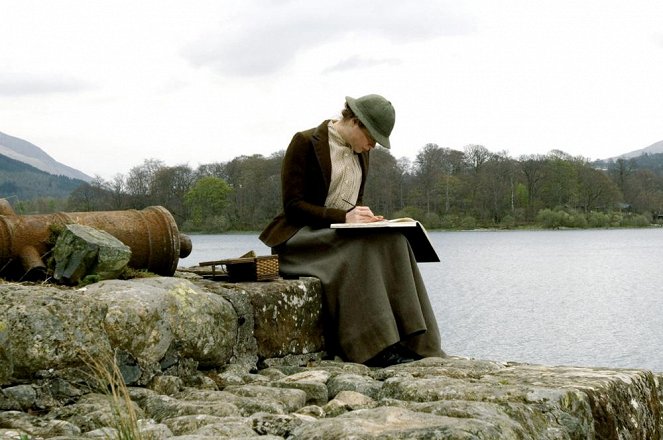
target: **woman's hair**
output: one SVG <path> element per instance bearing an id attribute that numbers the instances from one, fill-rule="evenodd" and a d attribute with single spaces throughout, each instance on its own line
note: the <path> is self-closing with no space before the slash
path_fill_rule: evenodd
<path id="1" fill-rule="evenodd" d="M 361 127 L 362 127 L 363 129 L 364 125 L 350 108 L 347 102 L 346 101 L 344 109 L 342 110 L 341 115 L 343 120 L 356 120 L 357 124 Z"/>
<path id="2" fill-rule="evenodd" d="M 345 106 L 341 113 L 342 118 L 348 120 L 346 119 L 351 119 L 356 118 L 356 116 L 352 110 L 350 108 L 347 102 L 346 101 Z"/>

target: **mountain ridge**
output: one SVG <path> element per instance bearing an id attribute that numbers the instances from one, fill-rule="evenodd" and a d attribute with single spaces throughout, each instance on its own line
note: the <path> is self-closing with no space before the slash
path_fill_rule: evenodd
<path id="1" fill-rule="evenodd" d="M 19 202 L 41 198 L 55 198 L 59 199 L 66 198 L 77 188 L 86 182 L 82 180 L 61 175 L 54 175 L 41 170 L 23 162 L 4 155 L 0 154 L 0 198 L 10 199 L 14 202 Z"/>
<path id="2" fill-rule="evenodd" d="M 629 159 L 638 157 L 644 154 L 654 154 L 663 153 L 663 140 L 654 143 L 644 148 L 636 150 L 626 153 L 610 158 L 604 160 Z"/>
<path id="3" fill-rule="evenodd" d="M 23 139 L 0 132 L 0 155 L 13 159 L 55 176 L 59 175 L 86 182 L 90 182 L 92 178 L 86 174 L 76 169 L 56 161 L 41 148 Z M 644 154 L 652 154 L 663 153 L 663 140 L 661 140 L 641 149 L 635 150 L 616 156 L 598 160 L 604 162 L 612 160 L 636 158 Z"/>
<path id="4" fill-rule="evenodd" d="M 24 163 L 54 176 L 63 176 L 88 182 L 92 180 L 90 176 L 74 168 L 61 163 L 54 159 L 39 147 L 23 139 L 0 132 L 0 154 L 14 160 Z"/>

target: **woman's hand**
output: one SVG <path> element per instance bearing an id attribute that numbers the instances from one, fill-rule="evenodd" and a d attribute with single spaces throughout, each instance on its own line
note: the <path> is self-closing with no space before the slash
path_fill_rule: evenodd
<path id="1" fill-rule="evenodd" d="M 382 216 L 378 216 L 374 215 L 369 207 L 365 206 L 355 206 L 354 208 L 346 213 L 346 223 L 367 223 L 379 221 L 383 220 L 385 218 Z"/>

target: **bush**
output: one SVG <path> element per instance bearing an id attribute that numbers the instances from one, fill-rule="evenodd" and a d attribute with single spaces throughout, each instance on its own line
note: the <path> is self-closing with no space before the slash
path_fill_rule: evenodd
<path id="1" fill-rule="evenodd" d="M 437 214 L 432 212 L 425 215 L 424 215 L 422 223 L 428 229 L 439 229 L 441 226 L 442 222 L 440 216 Z"/>
<path id="2" fill-rule="evenodd" d="M 527 210 L 523 208 L 515 208 L 514 213 L 515 221 L 518 223 L 522 223 L 527 221 Z"/>
<path id="3" fill-rule="evenodd" d="M 501 226 L 507 229 L 512 229 L 515 225 L 515 219 L 513 216 L 507 215 L 502 218 L 502 219 L 500 223 Z"/>
<path id="4" fill-rule="evenodd" d="M 476 220 L 474 217 L 470 216 L 466 216 L 461 220 L 460 227 L 461 229 L 466 230 L 471 230 L 476 228 Z"/>
<path id="5" fill-rule="evenodd" d="M 597 228 L 609 226 L 610 222 L 610 216 L 604 213 L 598 212 L 590 212 L 588 216 L 588 226 Z"/>
<path id="6" fill-rule="evenodd" d="M 446 214 L 448 215 L 444 215 L 441 219 L 440 227 L 444 229 L 457 229 L 460 223 L 460 220 L 458 216 L 453 214 Z"/>
<path id="7" fill-rule="evenodd" d="M 651 222 L 645 215 L 635 214 L 637 215 L 631 215 L 623 217 L 621 225 L 627 227 L 645 227 L 650 226 Z"/>
<path id="8" fill-rule="evenodd" d="M 621 213 L 617 212 L 612 212 L 610 216 L 610 226 L 613 227 L 617 227 L 622 226 L 623 219 L 623 215 Z"/>
<path id="9" fill-rule="evenodd" d="M 537 215 L 536 219 L 544 228 L 557 229 L 561 227 L 574 228 L 584 228 L 588 227 L 588 221 L 584 214 L 575 210 L 570 210 L 566 211 L 558 208 L 554 210 L 546 209 L 540 210 Z"/>
<path id="10" fill-rule="evenodd" d="M 407 217 L 415 219 L 420 221 L 424 219 L 425 215 L 424 211 L 419 208 L 411 206 L 407 206 L 393 214 L 393 218 L 400 218 Z"/>
<path id="11" fill-rule="evenodd" d="M 542 225 L 542 227 L 550 229 L 558 229 L 562 224 L 562 218 L 563 212 L 559 211 L 554 211 L 547 208 L 539 211 L 536 217 L 536 221 Z"/>
<path id="12" fill-rule="evenodd" d="M 574 212 L 568 214 L 569 216 L 569 227 L 578 228 L 587 228 L 588 224 L 587 220 L 584 214 L 582 213 Z"/>
<path id="13" fill-rule="evenodd" d="M 574 226 L 574 221 L 573 216 L 572 216 L 568 213 L 564 211 L 558 211 L 559 215 L 560 223 L 560 225 L 564 227 L 571 228 Z"/>

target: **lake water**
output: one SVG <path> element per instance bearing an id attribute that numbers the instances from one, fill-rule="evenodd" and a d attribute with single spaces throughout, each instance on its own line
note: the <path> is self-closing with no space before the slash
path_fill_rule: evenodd
<path id="1" fill-rule="evenodd" d="M 419 264 L 440 326 L 444 349 L 448 354 L 501 361 L 516 361 L 542 364 L 644 368 L 663 372 L 663 276 L 660 269 L 663 258 L 663 228 L 642 229 L 519 231 L 430 232 L 430 237 L 442 262 Z M 180 261 L 180 266 L 193 266 L 202 261 L 237 257 L 252 249 L 259 255 L 269 255 L 269 250 L 258 239 L 256 234 L 225 234 L 221 235 L 192 235 L 193 251 L 189 257 Z"/>

